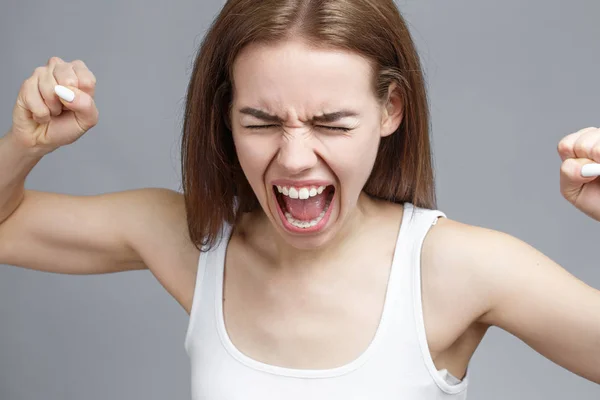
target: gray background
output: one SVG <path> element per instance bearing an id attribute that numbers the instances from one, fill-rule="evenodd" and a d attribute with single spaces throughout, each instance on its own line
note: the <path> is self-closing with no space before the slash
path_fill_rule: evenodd
<path id="1" fill-rule="evenodd" d="M 507 232 L 533 245 L 590 285 L 600 289 L 600 270 L 596 247 L 600 226 L 568 204 L 559 194 L 559 159 L 555 148 L 561 137 L 579 129 L 600 124 L 600 54 L 598 50 L 600 2 L 593 0 L 465 1 L 406 0 L 398 3 L 409 23 L 423 59 L 430 90 L 439 208 L 456 220 Z M 180 188 L 179 147 L 184 95 L 195 50 L 223 0 L 176 1 L 2 0 L 0 11 L 0 127 L 5 131 L 10 128 L 12 108 L 21 82 L 54 54 L 68 61 L 83 59 L 98 78 L 96 99 L 101 115 L 99 124 L 75 144 L 51 154 L 41 161 L 28 178 L 26 188 L 75 194 L 91 194 L 145 187 Z M 182 344 L 189 317 L 147 271 L 95 276 L 56 275 L 0 265 L 0 400 L 135 399 L 189 399 L 189 363 Z M 599 399 L 600 387 L 550 362 L 508 333 L 492 327 L 472 360 L 470 399 Z"/>

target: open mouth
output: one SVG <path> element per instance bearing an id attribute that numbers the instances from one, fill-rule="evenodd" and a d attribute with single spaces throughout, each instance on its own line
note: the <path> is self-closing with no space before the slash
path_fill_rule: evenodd
<path id="1" fill-rule="evenodd" d="M 297 229 L 292 230 L 310 231 L 314 231 L 319 229 L 326 224 L 330 213 L 330 206 L 335 193 L 335 188 L 332 184 L 327 186 L 314 186 L 298 188 L 292 187 L 273 186 L 274 193 L 277 200 L 278 207 L 284 224 L 288 224 Z"/>

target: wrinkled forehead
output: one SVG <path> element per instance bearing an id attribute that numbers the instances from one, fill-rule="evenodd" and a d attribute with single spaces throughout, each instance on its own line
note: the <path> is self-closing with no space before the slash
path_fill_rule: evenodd
<path id="1" fill-rule="evenodd" d="M 372 78 L 373 70 L 368 60 L 352 52 L 336 49 L 322 49 L 308 46 L 302 42 L 290 41 L 276 44 L 252 44 L 243 49 L 235 60 L 233 67 L 233 86 L 234 104 L 259 106 L 273 111 L 277 108 L 297 107 L 301 109 L 313 109 L 351 107 L 360 107 L 366 101 L 372 101 L 374 97 Z"/>

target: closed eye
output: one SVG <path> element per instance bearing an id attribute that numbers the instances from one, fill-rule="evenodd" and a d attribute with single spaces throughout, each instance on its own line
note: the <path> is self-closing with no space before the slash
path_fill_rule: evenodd
<path id="1" fill-rule="evenodd" d="M 335 131 L 339 131 L 348 132 L 352 130 L 351 128 L 339 127 L 323 126 L 317 125 L 317 127 Z M 278 127 L 280 125 L 256 125 L 252 126 L 248 126 L 245 128 L 252 129 L 265 129 L 274 127 Z"/>

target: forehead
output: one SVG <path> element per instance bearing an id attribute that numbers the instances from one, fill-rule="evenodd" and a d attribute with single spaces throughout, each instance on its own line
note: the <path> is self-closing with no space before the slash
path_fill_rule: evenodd
<path id="1" fill-rule="evenodd" d="M 243 49 L 236 59 L 233 68 L 233 83 L 236 103 L 250 103 L 272 109 L 279 106 L 286 107 L 312 108 L 317 107 L 333 107 L 359 105 L 370 96 L 373 97 L 371 65 L 366 59 L 354 53 L 336 49 L 317 49 L 296 40 L 273 44 L 252 44 Z"/>

